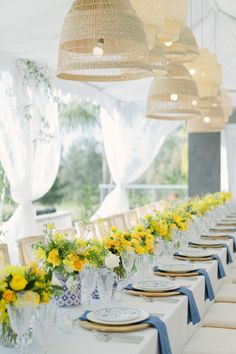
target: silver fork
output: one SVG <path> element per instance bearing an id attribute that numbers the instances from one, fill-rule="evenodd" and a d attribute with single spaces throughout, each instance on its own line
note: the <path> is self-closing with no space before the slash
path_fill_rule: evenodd
<path id="1" fill-rule="evenodd" d="M 137 344 L 141 343 L 144 337 L 127 334 L 115 333 L 109 333 L 99 332 L 95 330 L 93 330 L 95 337 L 99 340 L 104 342 L 108 342 L 111 340 L 117 341 L 130 343 Z"/>

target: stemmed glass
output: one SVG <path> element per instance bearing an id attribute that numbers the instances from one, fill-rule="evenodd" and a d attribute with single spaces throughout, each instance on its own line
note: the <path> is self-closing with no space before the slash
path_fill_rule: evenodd
<path id="1" fill-rule="evenodd" d="M 97 281 L 97 286 L 99 295 L 99 299 L 100 299 L 102 303 L 106 304 L 110 302 L 112 297 L 113 291 L 114 280 L 115 278 L 114 273 L 110 271 L 109 271 L 102 273 L 98 274 Z"/>
<path id="2" fill-rule="evenodd" d="M 25 335 L 27 332 L 30 326 L 32 317 L 32 303 L 20 299 L 18 300 L 17 300 L 15 304 L 9 304 L 7 308 L 11 326 L 13 330 L 17 335 L 17 340 L 19 345 L 20 351 L 21 354 L 25 354 L 26 352 L 26 348 L 27 344 L 25 340 Z"/>
<path id="3" fill-rule="evenodd" d="M 136 256 L 134 252 L 130 252 L 124 251 L 125 252 L 121 253 L 121 258 L 123 266 L 126 272 L 126 282 L 128 282 L 130 278 L 132 273 L 132 269 L 133 269 Z"/>
<path id="4" fill-rule="evenodd" d="M 88 306 L 90 309 L 91 303 L 91 295 L 94 290 L 95 290 L 96 284 L 97 273 L 95 269 L 91 266 L 90 265 L 86 265 L 82 270 L 80 274 L 81 275 L 82 287 L 84 290 Z"/>
<path id="5" fill-rule="evenodd" d="M 148 255 L 144 254 L 138 255 L 137 254 L 135 261 L 137 272 L 137 277 L 139 278 L 143 278 L 148 271 L 150 267 Z"/>
<path id="6" fill-rule="evenodd" d="M 34 309 L 33 324 L 33 332 L 34 336 L 41 346 L 43 350 L 43 354 L 47 354 L 48 352 L 48 346 L 50 339 L 52 333 L 55 328 L 55 325 L 57 317 L 57 309 L 56 305 L 52 302 L 47 303 L 49 304 L 43 304 L 39 305 Z"/>

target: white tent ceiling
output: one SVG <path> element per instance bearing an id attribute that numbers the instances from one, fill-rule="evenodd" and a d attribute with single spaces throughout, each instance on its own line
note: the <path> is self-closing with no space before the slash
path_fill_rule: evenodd
<path id="1" fill-rule="evenodd" d="M 38 1 L 26 0 L 0 0 L 0 55 L 9 54 L 15 57 L 28 58 L 37 62 L 46 63 L 54 69 L 56 69 L 58 48 L 60 33 L 64 18 L 71 5 L 74 0 L 42 0 Z M 189 16 L 189 23 L 193 29 L 199 44 L 210 49 L 213 53 L 215 50 L 220 64 L 221 62 L 223 69 L 223 82 L 224 86 L 232 91 L 236 91 L 236 0 L 191 0 L 192 16 Z M 128 83 L 126 82 L 103 84 L 90 84 L 101 91 L 118 99 L 125 100 L 137 100 L 145 98 L 151 79 L 147 79 Z M 79 83 L 72 83 L 72 88 L 79 93 L 79 87 L 90 87 Z M 236 100 L 234 102 L 236 106 Z"/>

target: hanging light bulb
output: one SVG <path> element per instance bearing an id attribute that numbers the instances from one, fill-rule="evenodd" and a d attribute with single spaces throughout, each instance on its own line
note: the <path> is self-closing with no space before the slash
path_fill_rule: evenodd
<path id="1" fill-rule="evenodd" d="M 193 76 L 196 74 L 196 69 L 194 68 L 190 68 L 189 71 L 190 75 Z"/>
<path id="2" fill-rule="evenodd" d="M 173 45 L 173 42 L 171 41 L 167 41 L 169 42 L 165 42 L 164 45 L 167 47 L 169 47 Z"/>
<path id="3" fill-rule="evenodd" d="M 178 99 L 178 94 L 174 93 L 173 92 L 170 96 L 170 99 L 173 101 L 177 101 Z"/>
<path id="4" fill-rule="evenodd" d="M 209 116 L 205 116 L 203 119 L 203 120 L 206 124 L 210 123 L 210 119 L 211 120 Z"/>
<path id="5" fill-rule="evenodd" d="M 96 46 L 93 49 L 93 55 L 98 56 L 96 57 L 100 57 L 103 56 L 104 52 L 104 39 L 102 38 L 100 38 L 97 42 Z"/>

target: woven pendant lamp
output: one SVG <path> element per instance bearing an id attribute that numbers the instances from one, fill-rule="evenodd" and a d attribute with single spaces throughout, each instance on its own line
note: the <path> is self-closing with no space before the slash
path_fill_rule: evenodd
<path id="1" fill-rule="evenodd" d="M 194 120 L 188 122 L 188 132 L 191 133 L 201 133 L 218 132 L 224 129 L 225 125 L 225 119 L 223 110 L 217 98 L 211 98 L 213 97 L 209 98 L 200 99 L 200 103 L 202 115 L 201 117 Z"/>
<path id="2" fill-rule="evenodd" d="M 200 53 L 199 52 L 199 48 L 197 44 L 196 40 L 192 32 L 188 27 L 184 27 L 181 32 L 180 37 L 184 45 L 185 50 L 186 54 L 184 58 L 184 62 L 192 62 L 198 58 Z"/>
<path id="3" fill-rule="evenodd" d="M 200 117 L 199 100 L 197 86 L 186 69 L 182 64 L 169 62 L 167 66 L 168 72 L 167 76 L 159 77 L 154 79 L 149 90 L 146 113 L 146 117 L 155 119 L 170 120 L 187 120 Z"/>
<path id="4" fill-rule="evenodd" d="M 222 80 L 222 72 L 221 65 L 217 63 L 216 55 L 210 53 L 207 49 L 201 48 L 200 51 L 200 55 L 193 63 L 189 63 L 185 64 L 190 73 L 195 81 L 197 85 L 200 97 L 217 96 L 219 88 L 221 84 Z"/>
<path id="5" fill-rule="evenodd" d="M 177 41 L 180 35 L 181 30 L 186 26 L 187 19 L 188 13 L 188 0 L 165 0 L 165 19 L 163 28 L 158 35 L 161 43 L 167 43 L 175 41 Z"/>
<path id="6" fill-rule="evenodd" d="M 219 100 L 221 101 L 221 105 L 223 110 L 225 119 L 225 123 L 226 123 L 230 120 L 229 119 L 233 112 L 233 108 L 232 99 L 228 92 L 228 90 L 224 88 L 221 88 L 219 92 Z"/>
<path id="7" fill-rule="evenodd" d="M 143 24 L 136 14 L 132 6 L 128 0 L 76 0 L 73 4 L 66 17 L 63 25 L 59 50 L 57 77 L 68 80 L 89 81 L 99 82 L 100 81 L 117 81 L 138 79 L 153 75 L 152 74 L 148 59 L 148 49 Z"/>
<path id="8" fill-rule="evenodd" d="M 173 42 L 167 42 L 162 44 L 165 54 L 166 57 L 168 61 L 182 62 L 186 61 L 185 60 L 186 53 L 184 44 L 180 35 L 179 39 L 177 41 Z"/>
<path id="9" fill-rule="evenodd" d="M 154 48 L 155 49 L 150 50 L 149 53 L 149 61 L 153 72 L 155 76 L 164 75 L 168 74 L 167 73 L 167 67 L 165 55 L 164 51 L 158 39 L 156 37 L 156 44 Z"/>
<path id="10" fill-rule="evenodd" d="M 159 33 L 163 28 L 164 27 L 165 15 L 165 0 L 130 0 L 131 5 L 133 6 L 137 14 L 140 18 L 144 24 L 144 25 L 153 26 L 155 30 L 155 35 Z M 146 32 L 147 38 L 148 36 L 148 32 Z"/>

